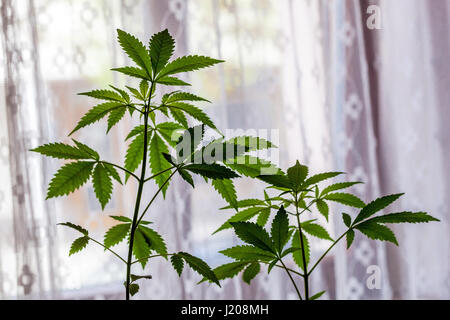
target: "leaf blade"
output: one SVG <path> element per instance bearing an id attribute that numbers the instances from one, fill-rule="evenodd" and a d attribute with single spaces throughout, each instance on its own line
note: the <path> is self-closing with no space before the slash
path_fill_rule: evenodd
<path id="1" fill-rule="evenodd" d="M 303 260 L 302 252 L 301 250 L 297 250 L 292 253 L 293 258 L 295 262 L 303 271 L 305 270 Z M 306 266 L 308 266 L 310 258 L 310 249 L 309 242 L 305 235 L 302 235 L 303 240 L 305 256 Z M 293 234 L 292 246 L 298 248 L 302 248 L 300 237 L 298 230 Z"/>
<path id="2" fill-rule="evenodd" d="M 405 211 L 407 212 L 402 212 L 392 213 L 385 215 L 379 216 L 369 220 L 368 221 L 379 223 L 425 223 L 433 221 L 440 221 L 440 220 L 429 215 L 425 212 L 411 212 Z"/>
<path id="3" fill-rule="evenodd" d="M 354 207 L 358 208 L 362 208 L 366 205 L 365 204 L 362 200 L 355 196 L 351 194 L 347 193 L 331 193 L 322 198 L 324 199 L 333 201 L 338 202 L 345 205 Z"/>
<path id="4" fill-rule="evenodd" d="M 171 168 L 170 164 L 163 155 L 163 153 L 168 153 L 169 151 L 167 146 L 157 133 L 155 133 L 152 138 L 150 142 L 149 150 L 150 166 L 152 174 L 155 175 L 167 169 Z M 171 174 L 170 170 L 167 171 L 156 176 L 154 179 L 157 185 L 161 188 L 164 195 L 169 185 L 169 181 L 167 181 Z"/>
<path id="5" fill-rule="evenodd" d="M 93 172 L 93 178 L 92 178 L 95 194 L 100 203 L 103 210 L 111 198 L 113 188 L 112 185 L 112 181 L 110 176 L 108 173 L 107 169 L 104 168 L 103 164 L 98 163 L 95 168 Z"/>
<path id="6" fill-rule="evenodd" d="M 377 198 L 365 206 L 363 208 L 357 216 L 354 221 L 354 223 L 357 223 L 363 220 L 368 218 L 374 214 L 380 211 L 395 201 L 404 194 L 402 193 L 398 193 L 400 194 L 393 194 Z"/>
<path id="7" fill-rule="evenodd" d="M 171 256 L 170 260 L 173 267 L 178 274 L 180 276 L 181 276 L 184 266 L 184 260 L 177 254 L 175 254 Z"/>
<path id="8" fill-rule="evenodd" d="M 212 185 L 216 191 L 220 194 L 223 199 L 229 203 L 232 207 L 237 208 L 237 196 L 235 188 L 231 179 L 216 179 L 211 181 Z"/>
<path id="9" fill-rule="evenodd" d="M 184 169 L 211 179 L 229 179 L 239 177 L 236 173 L 224 166 L 214 163 L 212 164 L 189 164 L 183 167 Z"/>
<path id="10" fill-rule="evenodd" d="M 149 245 L 151 250 L 153 250 L 167 259 L 167 248 L 164 240 L 161 235 L 151 228 L 140 225 L 139 225 L 138 229 L 140 230 L 148 242 L 150 241 Z"/>
<path id="11" fill-rule="evenodd" d="M 179 252 L 178 255 L 180 255 L 191 268 L 199 274 L 203 276 L 207 279 L 213 282 L 219 286 L 220 288 L 220 284 L 215 274 L 211 269 L 203 260 L 188 253 L 184 252 Z"/>
<path id="12" fill-rule="evenodd" d="M 166 65 L 172 55 L 175 46 L 175 42 L 166 28 L 164 30 L 153 35 L 150 40 L 149 46 L 150 50 L 151 64 L 152 64 L 153 74 L 157 75 L 162 68 Z"/>
<path id="13" fill-rule="evenodd" d="M 72 162 L 65 165 L 59 169 L 50 182 L 48 190 L 46 199 L 47 199 L 59 196 L 66 195 L 76 190 L 86 183 L 90 177 L 94 166 L 94 162 L 79 161 L 77 162 Z"/>
<path id="14" fill-rule="evenodd" d="M 158 75 L 156 79 L 159 79 L 166 76 L 182 72 L 194 71 L 203 68 L 205 68 L 224 61 L 210 58 L 205 56 L 193 55 L 187 55 L 189 56 L 184 56 L 176 59 L 171 62 L 164 67 Z"/>
<path id="15" fill-rule="evenodd" d="M 49 143 L 40 146 L 36 148 L 29 150 L 31 151 L 40 153 L 47 156 L 59 159 L 69 159 L 73 160 L 90 159 L 95 159 L 92 155 L 83 151 L 78 148 L 62 143 Z"/>
<path id="16" fill-rule="evenodd" d="M 89 237 L 85 236 L 81 237 L 80 237 L 74 240 L 72 244 L 69 252 L 69 256 L 70 256 L 84 249 L 87 245 L 89 241 Z"/>
<path id="17" fill-rule="evenodd" d="M 218 251 L 222 254 L 233 259 L 243 261 L 270 261 L 277 257 L 273 253 L 251 245 L 242 245 L 240 246 L 235 246 L 224 250 Z"/>
<path id="18" fill-rule="evenodd" d="M 307 233 L 320 239 L 328 240 L 333 241 L 333 240 L 326 229 L 320 225 L 311 222 L 309 223 L 303 223 L 302 225 L 302 229 Z"/>
<path id="19" fill-rule="evenodd" d="M 250 285 L 251 281 L 252 280 L 253 280 L 260 271 L 260 264 L 257 262 L 253 262 L 249 265 L 248 265 L 243 274 L 243 281 Z"/>
<path id="20" fill-rule="evenodd" d="M 394 233 L 387 227 L 383 225 L 377 223 L 366 221 L 365 222 L 358 224 L 355 228 L 371 239 L 391 242 L 398 246 L 398 243 Z"/>
<path id="21" fill-rule="evenodd" d="M 233 227 L 237 236 L 242 240 L 247 243 L 255 246 L 266 251 L 275 253 L 276 252 L 274 244 L 269 235 L 262 227 L 254 223 L 248 222 L 234 222 L 230 223 Z"/>
<path id="22" fill-rule="evenodd" d="M 105 233 L 104 240 L 104 246 L 107 248 L 114 246 L 124 240 L 128 234 L 131 226 L 131 223 L 121 223 L 123 224 L 118 224 L 112 227 Z"/>
<path id="23" fill-rule="evenodd" d="M 288 216 L 283 206 L 281 206 L 272 222 L 271 231 L 271 236 L 274 243 L 276 249 L 278 253 L 281 253 L 288 239 L 289 223 Z"/>
<path id="24" fill-rule="evenodd" d="M 122 30 L 117 29 L 118 40 L 122 48 L 131 59 L 140 67 L 147 72 L 147 76 L 151 77 L 152 67 L 151 59 L 144 45 L 137 38 L 130 34 Z"/>
<path id="25" fill-rule="evenodd" d="M 71 135 L 80 129 L 87 126 L 100 120 L 104 117 L 110 112 L 117 109 L 126 106 L 122 103 L 114 102 L 106 102 L 95 106 L 88 111 L 80 120 L 77 124 L 75 128 L 70 132 L 69 136 Z"/>

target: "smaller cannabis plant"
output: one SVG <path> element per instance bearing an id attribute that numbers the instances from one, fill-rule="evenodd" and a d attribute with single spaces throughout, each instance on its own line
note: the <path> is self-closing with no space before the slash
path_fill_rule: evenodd
<path id="1" fill-rule="evenodd" d="M 110 216 L 119 223 L 107 230 L 103 241 L 95 240 L 84 227 L 68 222 L 60 224 L 80 232 L 81 236 L 72 243 L 69 255 L 79 252 L 92 242 L 103 247 L 125 264 L 125 294 L 127 300 L 139 290 L 138 280 L 153 278 L 149 274 L 139 275 L 131 273 L 133 265 L 139 263 L 144 269 L 150 259 L 158 257 L 169 259 L 176 272 L 181 275 L 185 264 L 213 283 L 220 285 L 216 276 L 206 262 L 186 252 L 169 253 L 164 239 L 155 229 L 151 221 L 143 220 L 159 193 L 165 194 L 173 176 L 178 173 L 182 179 L 194 187 L 193 173 L 199 175 L 212 184 L 221 196 L 233 206 L 237 205 L 237 198 L 232 179 L 238 177 L 240 172 L 247 176 L 273 165 L 247 153 L 257 150 L 275 147 L 268 141 L 257 137 L 243 136 L 225 139 L 213 122 L 195 103 L 210 101 L 192 93 L 178 90 L 163 94 L 160 102 L 156 102 L 156 89 L 158 85 L 175 86 L 186 86 L 190 84 L 172 75 L 212 66 L 223 61 L 203 56 L 193 55 L 183 56 L 169 62 L 174 50 L 175 41 L 166 29 L 152 36 L 147 49 L 139 39 L 118 29 L 118 40 L 122 48 L 135 65 L 111 69 L 139 80 L 137 87 L 125 86 L 128 91 L 113 86 L 109 89 L 94 90 L 80 94 L 96 99 L 106 101 L 95 106 L 84 115 L 70 134 L 107 117 L 107 134 L 128 112 L 131 118 L 137 115 L 141 123 L 133 128 L 126 137 L 125 141 L 132 139 L 128 146 L 123 166 L 103 160 L 100 154 L 87 145 L 73 139 L 73 145 L 62 143 L 45 144 L 31 150 L 56 159 L 71 160 L 57 171 L 50 183 L 47 194 L 47 199 L 70 194 L 81 187 L 91 179 L 96 196 L 103 210 L 112 197 L 113 179 L 122 184 L 132 178 L 137 184 L 136 200 L 131 216 Z M 142 207 L 144 187 L 148 182 L 153 182 L 158 188 L 146 205 Z M 126 239 L 128 243 L 128 254 L 124 258 L 111 248 Z M 207 143 L 204 138 L 206 126 L 218 132 L 219 137 Z M 189 127 L 188 116 L 196 121 L 198 125 Z M 140 174 L 134 173 L 140 166 Z M 124 178 L 120 175 L 118 169 L 124 173 Z"/>
<path id="2" fill-rule="evenodd" d="M 233 228 L 235 233 L 245 244 L 223 250 L 221 253 L 236 260 L 213 269 L 219 280 L 236 276 L 242 271 L 243 280 L 248 283 L 261 271 L 261 264 L 267 264 L 269 274 L 274 267 L 284 269 L 293 285 L 300 300 L 315 300 L 325 293 L 325 291 L 310 295 L 309 278 L 318 265 L 336 244 L 345 237 L 348 250 L 354 241 L 355 232 L 359 232 L 371 239 L 391 242 L 398 245 L 395 235 L 385 224 L 406 223 L 422 223 L 439 220 L 423 212 L 399 212 L 380 215 L 375 215 L 398 199 L 403 194 L 394 194 L 381 197 L 367 204 L 353 194 L 341 191 L 361 182 L 338 182 L 319 189 L 319 183 L 342 174 L 341 172 L 327 172 L 314 175 L 308 177 L 308 167 L 298 162 L 287 170 L 287 174 L 280 172 L 274 175 L 261 175 L 257 177 L 270 185 L 267 189 L 274 190 L 278 193 L 271 198 L 264 189 L 264 199 L 247 199 L 238 201 L 237 206 L 240 210 L 225 222 L 216 232 Z M 334 240 L 325 228 L 314 219 L 314 214 L 319 214 L 329 221 L 329 201 L 360 209 L 354 220 L 348 213 L 342 213 L 342 220 L 347 230 Z M 327 249 L 310 268 L 310 236 L 332 242 Z M 291 255 L 299 269 L 295 270 L 287 267 L 285 261 Z M 270 234 L 264 229 L 273 210 L 276 213 L 271 223 Z M 303 278 L 304 285 L 303 297 L 297 285 L 295 277 Z M 311 210 L 314 205 L 317 209 L 316 213 Z M 256 223 L 248 221 L 256 217 Z M 230 205 L 221 209 L 232 209 Z"/>

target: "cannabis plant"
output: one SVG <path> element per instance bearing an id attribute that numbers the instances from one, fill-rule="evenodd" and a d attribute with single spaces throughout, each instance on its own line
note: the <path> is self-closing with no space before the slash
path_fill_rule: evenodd
<path id="1" fill-rule="evenodd" d="M 247 199 L 238 201 L 237 206 L 239 210 L 220 227 L 215 232 L 233 228 L 235 233 L 245 244 L 223 250 L 221 253 L 236 260 L 213 269 L 219 280 L 236 276 L 242 271 L 243 280 L 248 283 L 260 272 L 262 263 L 268 265 L 268 273 L 275 267 L 284 269 L 297 293 L 299 299 L 312 300 L 319 298 L 325 291 L 310 295 L 309 280 L 312 273 L 323 259 L 338 242 L 345 237 L 348 250 L 352 244 L 357 231 L 371 239 L 391 242 L 398 245 L 395 235 L 385 224 L 408 223 L 424 223 L 439 220 L 423 212 L 400 212 L 385 214 L 377 214 L 399 198 L 403 194 L 394 194 L 381 197 L 367 204 L 353 194 L 341 191 L 361 182 L 341 182 L 319 187 L 319 183 L 342 174 L 341 172 L 326 172 L 308 176 L 308 167 L 298 162 L 287 170 L 287 174 L 282 172 L 272 175 L 260 175 L 256 177 L 270 185 L 264 191 L 264 199 Z M 335 202 L 360 209 L 355 217 L 343 212 L 341 218 L 347 230 L 334 240 L 325 228 L 317 222 L 315 215 L 322 215 L 325 221 L 329 221 L 329 202 Z M 327 250 L 310 266 L 310 236 L 331 242 Z M 287 267 L 285 261 L 290 255 L 299 269 L 295 270 Z M 304 279 L 304 296 L 300 292 L 295 277 Z M 270 233 L 264 229 L 272 212 L 276 212 L 271 223 Z M 277 193 L 271 197 L 267 194 L 270 189 Z M 248 222 L 255 217 L 256 223 Z M 231 209 L 230 205 L 221 209 Z M 312 210 L 315 206 L 318 211 Z"/>
<path id="2" fill-rule="evenodd" d="M 118 223 L 107 231 L 102 242 L 94 239 L 84 227 L 69 222 L 59 223 L 82 234 L 71 245 L 69 255 L 79 252 L 91 242 L 101 246 L 124 263 L 125 292 L 127 300 L 139 290 L 138 280 L 152 278 L 149 274 L 139 275 L 132 273 L 132 266 L 139 263 L 144 270 L 150 258 L 162 257 L 169 261 L 180 276 L 185 264 L 209 281 L 220 285 L 216 275 L 204 261 L 186 252 L 169 253 L 165 241 L 150 221 L 144 219 L 149 212 L 152 204 L 160 193 L 164 196 L 174 175 L 179 174 L 183 180 L 194 187 L 194 180 L 192 174 L 199 175 L 211 183 L 221 196 L 233 206 L 237 207 L 236 192 L 231 179 L 239 177 L 239 172 L 249 175 L 247 171 L 273 167 L 270 163 L 246 154 L 256 150 L 273 147 L 269 141 L 255 137 L 235 137 L 226 139 L 205 112 L 193 104 L 209 101 L 192 93 L 179 90 L 165 93 L 157 103 L 156 92 L 158 86 L 188 86 L 189 84 L 173 75 L 212 66 L 223 61 L 196 55 L 183 56 L 169 62 L 174 50 L 175 41 L 166 29 L 151 36 L 148 48 L 137 38 L 121 30 L 117 30 L 119 44 L 135 65 L 111 69 L 137 79 L 136 86 L 126 86 L 122 89 L 113 86 L 109 89 L 95 90 L 79 94 L 104 101 L 88 111 L 77 124 L 69 136 L 83 128 L 107 117 L 107 132 L 128 114 L 141 122 L 124 137 L 125 141 L 132 140 L 128 145 L 123 166 L 103 160 L 99 154 L 89 146 L 74 139 L 72 145 L 57 142 L 43 145 L 31 150 L 54 158 L 70 160 L 57 171 L 49 185 L 46 199 L 71 194 L 91 179 L 96 196 L 103 210 L 112 197 L 113 180 L 120 184 L 127 183 L 131 177 L 137 183 L 136 200 L 130 216 L 110 216 Z M 146 205 L 142 205 L 146 185 L 150 182 L 157 185 L 157 190 Z M 128 254 L 124 258 L 111 248 L 126 239 L 128 243 Z M 207 143 L 204 138 L 206 128 L 217 131 L 218 137 Z M 189 127 L 189 118 L 199 124 Z M 134 173 L 140 168 L 140 173 Z"/>

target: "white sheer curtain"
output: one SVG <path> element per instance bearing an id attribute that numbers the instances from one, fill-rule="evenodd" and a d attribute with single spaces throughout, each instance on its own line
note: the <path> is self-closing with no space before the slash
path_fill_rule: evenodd
<path id="1" fill-rule="evenodd" d="M 449 129 L 450 111 L 449 78 L 448 73 L 450 66 L 448 56 L 450 46 L 449 29 L 450 1 L 429 1 L 383 1 L 384 28 L 385 32 L 380 35 L 380 49 L 377 57 L 380 62 L 379 142 L 379 154 L 381 182 L 383 192 L 403 191 L 407 194 L 397 208 L 410 208 L 414 210 L 427 210 L 440 219 L 440 224 L 413 226 L 398 228 L 400 249 L 388 247 L 387 255 L 390 259 L 390 269 L 394 296 L 406 298 L 426 298 L 437 299 L 450 297 L 449 220 L 450 208 L 448 204 L 450 164 L 449 151 Z M 395 12 L 400 12 L 413 23 L 403 23 L 396 18 Z"/>
<path id="2" fill-rule="evenodd" d="M 226 64 L 190 75 L 191 89 L 214 102 L 206 110 L 222 129 L 252 129 L 279 144 L 279 165 L 284 169 L 298 159 L 310 166 L 310 171 L 340 170 L 348 173 L 348 179 L 367 182 L 353 190 L 366 201 L 385 193 L 407 192 L 395 210 L 424 210 L 441 219 L 441 223 L 398 227 L 399 249 L 358 237 L 350 251 L 339 245 L 312 278 L 312 291 L 328 290 L 326 299 L 450 298 L 448 215 L 450 210 L 445 198 L 449 191 L 450 163 L 448 122 L 450 118 L 448 85 L 449 22 L 450 2 L 443 0 L 356 1 L 284 0 L 139 1 L 1 0 L 2 20 L 0 114 L 0 172 L 3 182 L 0 187 L 0 298 L 114 299 L 123 297 L 123 266 L 101 249 L 91 245 L 83 252 L 68 258 L 68 249 L 74 233 L 54 225 L 68 220 L 86 226 L 99 240 L 111 223 L 110 214 L 130 214 L 134 188 L 131 184 L 124 189 L 115 186 L 114 199 L 102 214 L 90 186 L 66 198 L 44 202 L 46 184 L 60 164 L 29 153 L 27 149 L 48 141 L 68 141 L 67 134 L 91 102 L 75 93 L 111 84 L 124 85 L 124 79 L 107 70 L 126 61 L 116 42 L 115 29 L 122 28 L 146 41 L 155 32 L 167 27 L 177 40 L 176 55 L 204 54 L 226 60 Z M 194 191 L 178 180 L 170 186 L 166 201 L 159 199 L 149 215 L 169 245 L 169 251 L 184 250 L 202 257 L 214 266 L 227 261 L 218 251 L 237 242 L 231 233 L 210 235 L 229 215 L 217 209 L 224 203 L 210 186 L 198 179 Z M 181 281 L 166 261 L 153 261 L 147 269 L 154 277 L 141 286 L 140 299 L 288 299 L 296 297 L 284 274 L 262 272 L 249 287 L 239 278 L 225 281 L 222 288 L 205 284 L 197 285 L 198 276 L 185 270 Z M 106 137 L 101 123 L 76 137 L 92 145 L 107 159 L 120 162 L 124 154 L 123 137 L 132 125 L 124 121 Z M 236 183 L 240 198 L 261 197 L 262 183 L 242 178 Z M 381 290 L 366 287 L 367 268 L 372 265 L 379 266 L 382 273 Z M 366 25 L 369 4 L 381 7 L 381 29 L 369 30 Z M 349 209 L 335 206 L 330 230 L 335 236 L 341 232 L 340 213 Z M 327 243 L 313 242 L 312 256 L 317 258 Z"/>

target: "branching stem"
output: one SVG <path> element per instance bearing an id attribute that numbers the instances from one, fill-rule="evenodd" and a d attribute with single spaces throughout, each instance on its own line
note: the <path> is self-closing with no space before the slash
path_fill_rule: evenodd
<path id="1" fill-rule="evenodd" d="M 146 182 L 166 172 L 176 167 L 174 166 L 171 167 L 166 169 L 162 171 L 157 173 L 157 174 L 152 175 L 152 176 L 145 179 L 144 182 Z"/>
<path id="2" fill-rule="evenodd" d="M 310 270 L 308 274 L 309 276 L 312 272 L 323 259 L 334 246 L 347 234 L 350 229 L 349 229 L 345 232 L 331 244 L 331 245 L 322 255 L 317 261 L 314 265 Z"/>
<path id="3" fill-rule="evenodd" d="M 106 250 L 110 251 L 112 253 L 122 261 L 126 264 L 128 262 L 126 261 L 119 255 L 114 251 L 109 248 L 105 246 L 100 242 L 90 237 L 88 237 L 90 240 L 98 244 L 104 248 Z"/>
<path id="4" fill-rule="evenodd" d="M 283 266 L 277 265 L 273 265 L 276 267 L 289 270 L 290 272 L 302 277 L 304 277 L 304 275 L 303 274 L 298 272 L 294 270 L 289 268 L 284 268 Z M 269 262 L 261 261 L 260 262 L 268 265 L 270 264 Z"/>
<path id="5" fill-rule="evenodd" d="M 301 226 L 300 218 L 300 214 L 298 210 L 298 195 L 299 194 L 295 193 L 295 204 L 297 216 L 297 221 L 299 232 L 300 241 L 301 247 L 302 257 L 304 272 L 304 281 L 305 299 L 309 301 L 309 283 L 308 278 L 309 274 L 308 273 L 306 260 L 306 256 L 303 238 L 303 234 Z M 301 212 L 303 212 L 307 209 L 305 209 Z"/>
<path id="6" fill-rule="evenodd" d="M 138 217 L 143 188 L 147 163 L 147 155 L 148 135 L 144 133 L 143 153 L 143 157 L 141 171 L 141 177 L 140 177 L 133 218 L 130 233 L 130 237 L 127 264 L 126 289 L 126 300 L 130 299 L 130 279 L 132 259 L 132 255 L 134 240 L 134 236 L 136 229 L 138 225 L 137 219 Z M 149 117 L 148 110 L 150 103 L 151 98 L 150 97 L 145 106 L 144 119 L 144 132 L 146 133 L 148 129 L 148 121 Z M 154 86 L 154 82 L 151 82 L 150 93 L 153 92 Z"/>
<path id="7" fill-rule="evenodd" d="M 120 169 L 134 177 L 137 181 L 140 181 L 140 178 L 132 172 L 120 166 L 113 163 L 112 163 L 105 161 L 101 160 L 103 161 L 98 161 L 98 162 L 110 165 Z"/>
<path id="8" fill-rule="evenodd" d="M 164 187 L 169 181 L 176 172 L 178 170 L 174 170 L 171 174 L 165 181 L 158 190 L 148 204 L 137 221 L 136 225 L 139 225 L 140 222 L 151 205 L 156 198 L 159 193 L 161 192 Z"/>
<path id="9" fill-rule="evenodd" d="M 283 267 L 286 271 L 295 289 L 300 300 L 302 300 L 302 297 L 298 288 L 289 270 L 286 266 L 282 260 L 283 259 L 280 259 L 281 265 L 282 263 L 282 269 Z"/>
<path id="10" fill-rule="evenodd" d="M 177 253 L 169 253 L 165 255 L 162 255 L 160 254 L 148 256 L 144 258 L 138 259 L 132 262 L 131 264 L 133 264 L 153 258 L 158 257 L 162 257 L 175 255 Z"/>

